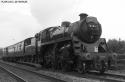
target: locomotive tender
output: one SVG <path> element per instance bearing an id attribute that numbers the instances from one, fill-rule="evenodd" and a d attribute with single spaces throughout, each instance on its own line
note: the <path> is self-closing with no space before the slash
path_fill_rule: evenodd
<path id="1" fill-rule="evenodd" d="M 28 38 L 20 42 L 10 46 L 4 48 L 4 55 L 3 60 L 7 61 L 16 62 L 23 62 L 36 63 L 41 65 L 41 66 L 46 68 L 61 69 L 65 71 L 77 70 L 80 73 L 84 73 L 90 70 L 96 70 L 101 72 L 102 73 L 106 71 L 116 59 L 117 54 L 111 53 L 108 50 L 108 48 L 106 42 L 104 38 L 100 38 L 102 32 L 101 25 L 98 21 L 96 17 L 91 17 L 84 13 L 83 13 L 78 16 L 80 16 L 80 20 L 73 23 L 71 23 L 67 21 L 62 22 L 62 25 L 60 26 L 56 26 L 47 28 L 43 30 L 38 33 L 33 37 Z"/>

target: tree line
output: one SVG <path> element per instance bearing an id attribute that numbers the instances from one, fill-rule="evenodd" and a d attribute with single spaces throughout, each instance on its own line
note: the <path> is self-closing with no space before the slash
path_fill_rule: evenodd
<path id="1" fill-rule="evenodd" d="M 109 48 L 109 50 L 111 50 L 113 52 L 122 54 L 125 53 L 125 41 L 120 39 L 119 40 L 113 39 L 109 39 L 107 43 L 107 44 Z"/>

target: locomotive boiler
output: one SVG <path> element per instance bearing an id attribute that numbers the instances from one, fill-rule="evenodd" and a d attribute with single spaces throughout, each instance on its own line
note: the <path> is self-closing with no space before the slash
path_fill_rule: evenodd
<path id="1" fill-rule="evenodd" d="M 40 64 L 43 67 L 47 68 L 60 69 L 65 71 L 69 71 L 74 70 L 79 72 L 80 73 L 84 73 L 90 70 L 96 70 L 101 72 L 102 73 L 106 71 L 110 66 L 112 62 L 116 60 L 116 54 L 109 53 L 106 42 L 104 38 L 100 38 L 102 31 L 101 25 L 97 19 L 96 17 L 88 16 L 87 14 L 83 13 L 82 13 L 78 16 L 80 16 L 80 20 L 73 23 L 71 23 L 68 21 L 66 21 L 62 22 L 61 26 L 55 26 L 47 28 L 43 30 L 38 33 L 33 37 L 26 39 L 20 43 L 15 44 L 5 48 L 5 55 L 7 56 L 2 59 L 6 60 L 11 59 L 11 61 L 22 62 L 27 62 Z M 12 53 L 10 57 L 8 54 L 8 53 Z M 17 50 L 15 48 L 16 46 Z M 21 53 L 20 54 L 20 55 L 17 54 Z M 12 50 L 7 50 L 10 49 Z M 21 45 L 21 49 L 20 47 Z"/>

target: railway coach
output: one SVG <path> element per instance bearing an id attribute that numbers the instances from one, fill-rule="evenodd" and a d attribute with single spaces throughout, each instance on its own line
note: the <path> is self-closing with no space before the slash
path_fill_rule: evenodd
<path id="1" fill-rule="evenodd" d="M 31 56 L 35 55 L 35 49 L 36 51 L 35 46 L 35 38 L 33 37 L 29 37 L 31 38 L 28 38 L 24 40 L 13 45 L 11 45 L 7 47 L 6 47 L 2 50 L 4 50 L 4 55 L 3 60 L 8 61 L 14 62 L 21 61 L 19 62 L 25 61 L 23 62 L 27 61 L 32 62 L 28 60 L 31 60 Z"/>

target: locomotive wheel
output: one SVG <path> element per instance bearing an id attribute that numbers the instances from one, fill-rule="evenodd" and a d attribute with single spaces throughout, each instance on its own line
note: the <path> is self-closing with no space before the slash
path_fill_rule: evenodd
<path id="1" fill-rule="evenodd" d="M 45 67 L 49 68 L 56 69 L 55 62 L 56 62 L 55 59 L 55 46 L 49 46 L 45 52 L 44 58 L 44 62 L 43 62 Z"/>
<path id="2" fill-rule="evenodd" d="M 64 71 L 65 72 L 71 70 L 69 68 L 70 64 L 69 66 L 68 63 L 64 61 L 61 65 L 62 71 Z"/>
<path id="3" fill-rule="evenodd" d="M 99 72 L 102 74 L 105 72 L 106 68 L 105 62 L 103 61 L 101 61 L 99 67 Z"/>
<path id="4" fill-rule="evenodd" d="M 111 60 L 108 60 L 108 69 L 112 68 L 111 67 Z"/>
<path id="5" fill-rule="evenodd" d="M 49 50 L 45 53 L 45 58 L 44 56 L 45 60 L 45 67 L 47 67 L 47 68 L 51 67 L 51 59 L 50 55 L 51 57 L 50 53 L 51 54 Z"/>
<path id="6" fill-rule="evenodd" d="M 69 54 L 70 56 L 70 50 L 69 52 L 68 47 L 65 47 L 61 52 L 61 58 L 60 56 L 61 64 L 62 71 L 70 71 L 71 69 L 72 63 L 72 59 L 71 61 Z"/>
<path id="7" fill-rule="evenodd" d="M 77 69 L 78 72 L 81 73 L 85 73 L 86 71 L 86 63 L 80 61 L 78 64 Z"/>

